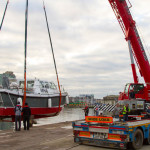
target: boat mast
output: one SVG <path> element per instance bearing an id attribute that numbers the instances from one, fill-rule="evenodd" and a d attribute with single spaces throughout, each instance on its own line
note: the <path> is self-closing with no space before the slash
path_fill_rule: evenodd
<path id="1" fill-rule="evenodd" d="M 26 99 L 26 65 L 27 51 L 27 31 L 28 17 L 28 0 L 26 0 L 26 4 L 25 17 L 25 41 L 24 45 L 25 49 L 24 54 L 25 54 L 24 63 L 24 93 L 23 106 L 24 107 Z"/>
<path id="2" fill-rule="evenodd" d="M 48 33 L 51 47 L 53 58 L 54 62 L 55 70 L 56 73 L 58 86 L 60 94 L 59 106 L 59 110 L 60 112 L 61 98 L 62 98 L 60 86 L 59 81 L 57 69 L 56 64 L 54 53 L 52 42 L 50 33 L 49 26 L 48 22 L 47 15 L 45 7 L 44 0 L 43 1 L 43 6 L 45 14 L 46 21 Z"/>
<path id="3" fill-rule="evenodd" d="M 9 1 L 10 0 L 8 0 L 6 4 L 5 10 L 3 16 L 0 27 L 0 31 L 1 31 L 3 23 L 5 16 L 7 8 Z"/>

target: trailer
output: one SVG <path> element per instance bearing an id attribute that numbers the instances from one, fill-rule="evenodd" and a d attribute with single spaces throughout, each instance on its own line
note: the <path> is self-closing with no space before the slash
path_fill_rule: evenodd
<path id="1" fill-rule="evenodd" d="M 85 121 L 78 121 L 72 122 L 73 129 L 74 141 L 75 143 L 91 145 L 95 146 L 108 147 L 113 148 L 124 149 L 131 148 L 136 150 L 141 148 L 143 144 L 150 144 L 150 119 L 145 119 L 130 121 L 122 122 L 124 121 L 116 121 L 111 117 L 102 117 L 90 116 L 86 116 L 86 117 Z"/>

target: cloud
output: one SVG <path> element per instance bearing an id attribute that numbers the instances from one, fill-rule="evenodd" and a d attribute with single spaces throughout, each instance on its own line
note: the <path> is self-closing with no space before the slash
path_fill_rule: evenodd
<path id="1" fill-rule="evenodd" d="M 133 80 L 127 43 L 124 38 L 124 36 L 110 5 L 107 0 L 54 0 L 45 0 L 46 9 L 49 23 L 55 56 L 56 62 L 61 84 L 62 84 L 71 96 L 76 96 L 80 94 L 94 94 L 96 98 L 101 98 L 109 94 L 117 94 L 121 91 L 123 91 L 124 85 L 129 82 L 133 82 Z M 56 82 L 55 72 L 51 50 L 43 8 L 43 4 L 41 0 L 29 0 L 29 7 L 28 28 L 27 75 L 28 78 L 37 78 L 55 81 Z M 25 1 L 14 0 L 9 3 L 2 30 L 0 33 L 1 64 L 0 73 L 10 70 L 14 72 L 18 78 L 23 78 L 24 58 L 24 49 L 25 5 Z M 148 50 L 150 46 L 148 42 L 150 35 L 149 27 L 150 23 L 149 2 L 147 1 L 143 3 L 139 0 L 134 1 L 130 0 L 133 6 L 131 9 L 133 16 L 137 23 L 140 34 L 148 44 L 145 44 Z M 5 8 L 6 0 L 0 2 L 0 21 L 1 19 Z"/>

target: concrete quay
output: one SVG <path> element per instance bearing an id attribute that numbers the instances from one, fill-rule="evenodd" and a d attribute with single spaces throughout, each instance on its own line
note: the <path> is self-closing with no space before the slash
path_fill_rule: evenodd
<path id="1" fill-rule="evenodd" d="M 31 127 L 29 131 L 24 131 L 23 129 L 20 131 L 14 132 L 13 130 L 1 131 L 0 132 L 0 150 L 111 150 L 107 148 L 98 147 L 83 145 L 79 145 L 75 143 L 74 142 L 72 131 L 72 122 L 65 122 L 63 123 L 52 124 L 48 125 L 38 126 Z M 142 149 L 143 150 L 149 150 L 150 148 L 150 146 L 148 145 L 144 145 Z"/>

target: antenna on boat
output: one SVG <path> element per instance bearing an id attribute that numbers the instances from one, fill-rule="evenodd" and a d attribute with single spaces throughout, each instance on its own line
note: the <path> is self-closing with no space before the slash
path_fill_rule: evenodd
<path id="1" fill-rule="evenodd" d="M 3 16 L 0 27 L 0 31 L 1 31 L 3 23 L 5 16 L 7 8 L 9 1 L 10 0 L 8 0 L 6 4 L 5 10 Z"/>
<path id="2" fill-rule="evenodd" d="M 45 14 L 46 21 L 48 33 L 51 47 L 53 58 L 54 62 L 55 70 L 56 73 L 58 86 L 60 94 L 59 108 L 59 112 L 60 110 L 61 100 L 62 94 L 61 96 L 61 91 L 59 81 L 57 69 L 56 64 L 54 53 L 53 48 L 51 37 L 49 27 L 47 16 L 46 10 L 45 7 L 44 0 L 43 1 L 43 6 Z"/>
<path id="3" fill-rule="evenodd" d="M 26 64 L 27 50 L 27 31 L 28 17 L 28 0 L 26 0 L 26 4 L 25 17 L 25 46 L 24 44 L 25 49 L 24 54 L 25 54 L 24 65 L 24 93 L 23 106 L 24 107 L 26 99 Z"/>

